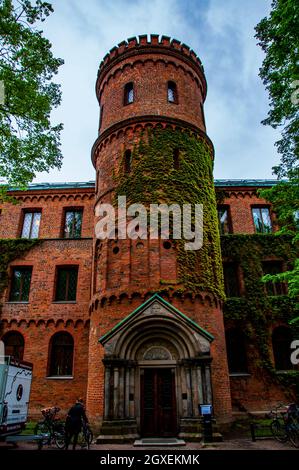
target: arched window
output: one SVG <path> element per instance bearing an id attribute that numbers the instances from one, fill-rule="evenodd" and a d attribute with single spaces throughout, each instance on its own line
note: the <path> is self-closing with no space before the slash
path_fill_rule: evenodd
<path id="1" fill-rule="evenodd" d="M 178 170 L 180 167 L 180 152 L 178 148 L 175 148 L 173 152 L 173 165 L 174 169 Z"/>
<path id="2" fill-rule="evenodd" d="M 126 84 L 124 88 L 124 105 L 126 105 L 134 102 L 134 87 L 133 82 L 130 82 Z"/>
<path id="3" fill-rule="evenodd" d="M 177 104 L 178 102 L 178 96 L 176 83 L 172 81 L 169 81 L 168 83 L 167 94 L 168 102 Z"/>
<path id="4" fill-rule="evenodd" d="M 103 117 L 104 109 L 104 105 L 101 105 L 100 109 L 100 113 L 99 126 L 99 131 L 100 133 L 100 129 L 102 125 Z"/>
<path id="5" fill-rule="evenodd" d="M 71 376 L 73 371 L 73 356 L 74 342 L 72 337 L 69 333 L 65 332 L 60 332 L 53 335 L 50 341 L 49 358 L 49 376 Z"/>
<path id="6" fill-rule="evenodd" d="M 226 331 L 226 342 L 229 373 L 248 373 L 247 359 L 246 348 L 245 343 L 246 345 L 244 334 L 237 328 L 231 328 Z"/>
<path id="7" fill-rule="evenodd" d="M 131 150 L 127 149 L 129 150 L 126 150 L 124 155 L 125 167 L 125 171 L 126 173 L 130 173 L 131 169 L 132 157 Z"/>
<path id="8" fill-rule="evenodd" d="M 272 345 L 274 358 L 275 368 L 278 370 L 289 370 L 293 368 L 290 358 L 292 351 L 290 347 L 292 340 L 292 333 L 289 327 L 281 326 L 274 329 L 272 335 Z"/>
<path id="9" fill-rule="evenodd" d="M 3 336 L 2 341 L 4 342 L 5 348 L 5 356 L 10 356 L 19 361 L 23 360 L 24 350 L 24 339 L 21 333 L 20 333 L 16 331 L 12 331 L 7 333 Z"/>

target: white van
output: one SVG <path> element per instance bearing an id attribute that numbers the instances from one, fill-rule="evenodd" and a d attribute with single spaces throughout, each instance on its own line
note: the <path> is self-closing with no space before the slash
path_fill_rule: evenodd
<path id="1" fill-rule="evenodd" d="M 23 429 L 27 420 L 32 376 L 32 364 L 24 361 L 19 362 L 8 356 L 0 356 L 0 437 L 17 433 Z"/>

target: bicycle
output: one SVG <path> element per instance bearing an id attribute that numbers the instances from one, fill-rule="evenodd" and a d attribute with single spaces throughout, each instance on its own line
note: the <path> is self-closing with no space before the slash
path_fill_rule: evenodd
<path id="1" fill-rule="evenodd" d="M 291 403 L 293 404 L 285 405 L 281 404 L 272 410 L 271 409 L 270 415 L 273 419 L 270 425 L 271 431 L 274 437 L 280 442 L 286 443 L 284 442 L 290 441 L 294 447 L 299 448 L 299 407 L 295 403 Z"/>
<path id="2" fill-rule="evenodd" d="M 93 435 L 92 431 L 89 426 L 89 425 L 86 421 L 82 420 L 82 428 L 80 433 L 79 434 L 78 439 L 78 443 L 81 447 L 82 448 L 86 448 L 89 450 L 91 444 L 93 440 Z"/>
<path id="3" fill-rule="evenodd" d="M 37 423 L 35 427 L 35 434 L 44 436 L 41 442 L 41 446 L 47 444 L 45 445 L 50 445 L 54 443 L 58 449 L 63 449 L 65 446 L 65 432 L 64 423 L 56 419 L 56 415 L 61 409 L 57 407 L 52 407 L 50 408 L 46 408 L 41 410 L 42 415 L 44 416 L 44 420 Z"/>

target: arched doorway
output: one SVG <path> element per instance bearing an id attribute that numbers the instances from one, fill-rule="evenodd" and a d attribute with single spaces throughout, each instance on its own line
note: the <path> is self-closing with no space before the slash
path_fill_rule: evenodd
<path id="1" fill-rule="evenodd" d="M 212 403 L 210 342 L 213 340 L 212 336 L 160 297 L 155 295 L 99 340 L 105 348 L 105 356 L 103 360 L 105 367 L 105 406 L 103 426 L 119 425 L 122 420 L 135 424 L 136 434 L 144 436 L 176 436 L 182 430 L 185 422 L 199 420 L 198 405 L 202 403 Z"/>

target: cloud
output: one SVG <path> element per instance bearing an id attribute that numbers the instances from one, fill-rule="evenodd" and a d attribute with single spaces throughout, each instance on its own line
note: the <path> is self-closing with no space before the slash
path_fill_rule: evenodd
<path id="1" fill-rule="evenodd" d="M 273 144 L 279 137 L 272 129 L 266 128 L 259 123 L 266 116 L 268 104 L 267 96 L 258 75 L 263 56 L 254 39 L 254 25 L 269 12 L 270 1 L 248 0 L 171 0 L 115 0 L 111 1 L 105 0 L 51 0 L 55 11 L 43 25 L 44 33 L 52 42 L 55 55 L 64 58 L 65 62 L 56 79 L 62 85 L 63 97 L 62 105 L 52 113 L 55 122 L 63 122 L 62 147 L 64 158 L 62 171 L 53 170 L 50 174 L 42 173 L 37 176 L 36 181 L 74 181 L 94 179 L 94 171 L 90 159 L 90 150 L 97 135 L 99 111 L 94 89 L 98 66 L 103 57 L 112 47 L 128 37 L 149 33 L 166 34 L 190 45 L 200 56 L 204 64 L 208 82 L 208 96 L 205 107 L 208 133 L 214 143 L 216 151 L 215 178 L 271 178 L 271 168 L 278 160 Z"/>

